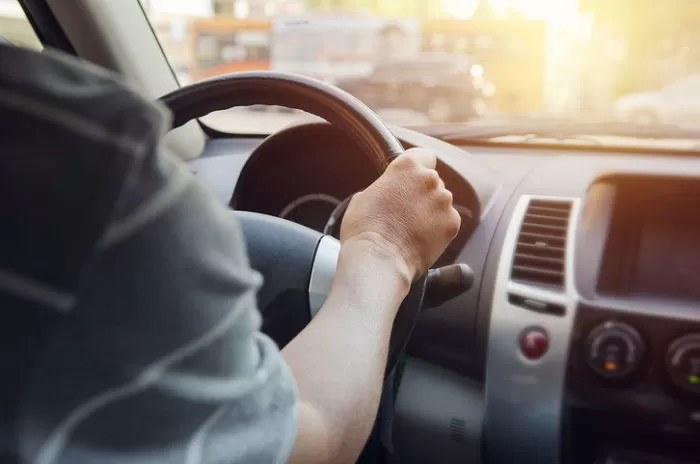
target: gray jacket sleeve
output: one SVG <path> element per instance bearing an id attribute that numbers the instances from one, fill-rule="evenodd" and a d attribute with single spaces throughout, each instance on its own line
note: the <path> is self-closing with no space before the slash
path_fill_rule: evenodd
<path id="1" fill-rule="evenodd" d="M 60 133 L 67 144 L 55 147 L 56 151 L 71 150 L 70 139 L 80 140 L 81 150 L 95 150 L 89 156 L 100 156 L 111 150 L 123 152 L 132 150 L 135 161 L 103 233 L 81 278 L 74 306 L 46 340 L 34 366 L 22 409 L 20 443 L 22 457 L 29 463 L 275 463 L 287 460 L 297 432 L 294 411 L 296 393 L 293 379 L 275 344 L 260 332 L 261 317 L 256 307 L 256 294 L 262 278 L 249 267 L 242 232 L 232 213 L 213 199 L 183 164 L 157 149 L 164 122 L 161 113 L 106 77 L 99 76 L 73 83 L 64 68 L 81 75 L 75 64 L 60 61 L 52 63 L 63 70 L 51 87 L 65 95 L 76 92 L 87 106 L 59 106 L 58 114 L 71 115 L 70 126 L 59 118 L 41 122 Z M 109 144 L 110 137 L 96 141 L 80 130 L 80 120 L 98 128 L 98 135 L 111 134 L 118 144 Z M 119 111 L 103 111 L 113 101 Z M 96 111 L 105 113 L 103 124 Z M 58 92 L 51 104 L 62 99 Z M 125 105 L 127 98 L 137 103 Z"/>

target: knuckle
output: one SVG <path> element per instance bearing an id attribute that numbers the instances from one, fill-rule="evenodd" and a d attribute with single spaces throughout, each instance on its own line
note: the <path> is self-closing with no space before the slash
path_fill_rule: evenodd
<path id="1" fill-rule="evenodd" d="M 406 169 L 414 167 L 418 164 L 416 160 L 412 155 L 407 152 L 400 156 L 395 159 L 391 164 L 397 168 L 402 169 Z"/>
<path id="2" fill-rule="evenodd" d="M 421 174 L 424 185 L 430 190 L 438 188 L 441 184 L 442 181 L 437 171 L 430 169 L 426 169 Z"/>
<path id="3" fill-rule="evenodd" d="M 461 217 L 457 211 L 452 208 L 449 216 L 447 222 L 446 228 L 449 235 L 453 238 L 459 233 L 461 226 Z"/>
<path id="4" fill-rule="evenodd" d="M 434 165 L 437 159 L 435 152 L 426 148 L 417 147 L 406 151 L 411 154 L 411 155 L 432 165 Z"/>
<path id="5" fill-rule="evenodd" d="M 451 207 L 453 202 L 453 196 L 452 192 L 446 189 L 443 189 L 439 191 L 437 201 L 442 205 L 447 205 Z"/>

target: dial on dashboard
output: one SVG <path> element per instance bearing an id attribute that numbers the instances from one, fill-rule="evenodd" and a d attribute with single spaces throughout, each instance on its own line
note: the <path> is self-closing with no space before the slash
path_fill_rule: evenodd
<path id="1" fill-rule="evenodd" d="M 280 218 L 287 219 L 293 222 L 304 225 L 318 231 L 323 231 L 334 210 L 341 204 L 341 200 L 331 195 L 323 193 L 310 193 L 295 199 L 282 208 L 279 214 Z"/>
<path id="2" fill-rule="evenodd" d="M 607 380 L 621 380 L 629 378 L 637 372 L 644 358 L 645 347 L 639 332 L 631 325 L 616 321 L 608 321 L 593 329 L 588 337 L 585 351 L 586 361 L 589 367 L 600 377 Z"/>
<path id="3" fill-rule="evenodd" d="M 700 395 L 700 334 L 690 334 L 682 337 L 673 342 L 668 350 L 666 364 L 666 368 L 673 384 L 684 392 L 696 395 Z"/>

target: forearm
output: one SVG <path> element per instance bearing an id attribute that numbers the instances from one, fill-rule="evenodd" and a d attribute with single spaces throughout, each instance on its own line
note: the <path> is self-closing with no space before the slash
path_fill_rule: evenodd
<path id="1" fill-rule="evenodd" d="M 409 289 L 409 280 L 397 269 L 395 261 L 362 248 L 362 244 L 343 245 L 333 287 L 324 306 L 316 317 L 282 352 L 291 369 L 299 389 L 299 434 L 302 441 L 311 437 L 315 442 L 312 453 L 301 443 L 295 449 L 293 460 L 299 462 L 355 462 L 371 430 L 379 404 L 392 325 L 396 311 Z"/>

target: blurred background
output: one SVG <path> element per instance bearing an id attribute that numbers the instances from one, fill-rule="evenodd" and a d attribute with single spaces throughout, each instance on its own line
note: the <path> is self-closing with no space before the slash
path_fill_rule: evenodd
<path id="1" fill-rule="evenodd" d="M 224 73 L 262 68 L 305 74 L 335 84 L 359 97 L 391 123 L 409 126 L 457 122 L 486 123 L 505 118 L 528 118 L 543 115 L 563 115 L 584 118 L 617 118 L 646 124 L 667 123 L 693 125 L 700 113 L 700 0 L 424 0 L 140 0 L 181 84 Z M 254 107 L 227 111 L 210 116 L 206 122 L 221 130 L 265 134 L 291 122 L 300 115 L 285 108 Z M 0 29 L 11 41 L 32 46 L 36 41 L 14 0 L 0 0 Z"/>

